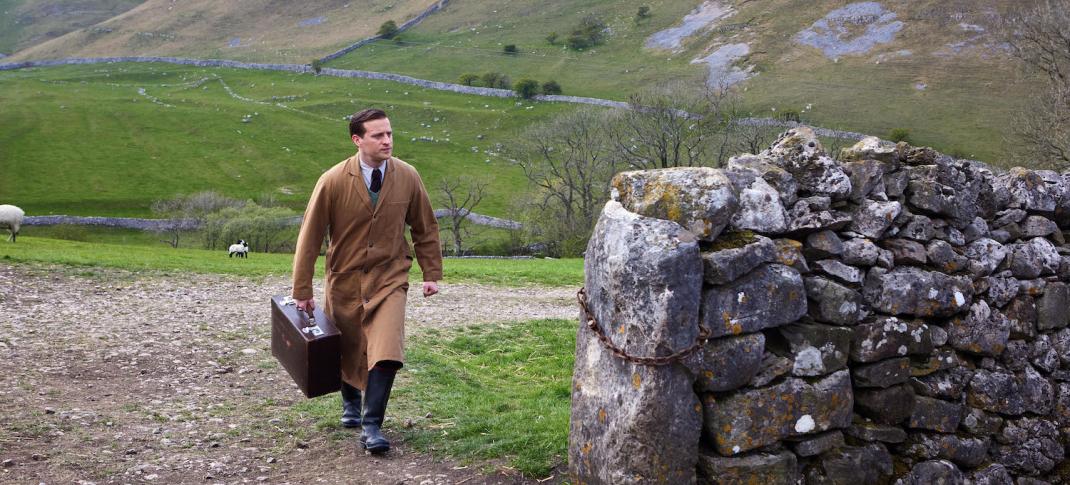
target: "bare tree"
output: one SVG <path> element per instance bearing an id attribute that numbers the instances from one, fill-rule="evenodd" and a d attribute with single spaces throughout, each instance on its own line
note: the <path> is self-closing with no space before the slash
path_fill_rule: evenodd
<path id="1" fill-rule="evenodd" d="M 173 248 L 177 248 L 182 234 L 197 227 L 197 222 L 191 213 L 187 197 L 177 196 L 175 198 L 155 201 L 151 207 L 152 211 L 166 221 L 165 225 L 156 232 L 166 235 L 167 239 L 160 240 Z"/>
<path id="2" fill-rule="evenodd" d="M 618 112 L 608 132 L 616 156 L 633 169 L 647 169 L 692 166 L 721 165 L 727 156 L 732 121 L 737 99 L 733 91 L 723 83 L 716 83 L 697 89 L 681 81 L 646 89 L 632 95 L 629 100 L 630 109 Z"/>
<path id="3" fill-rule="evenodd" d="M 1060 169 L 1070 166 L 1070 26 L 1070 0 L 1033 0 L 1028 7 L 1019 9 L 1006 19 L 1005 30 L 1014 55 L 1031 71 L 1039 73 L 1046 77 L 1047 88 L 1044 93 L 1032 99 L 1030 105 L 1019 119 L 1016 128 L 1016 133 L 1026 144 L 1029 156 L 1041 164 Z"/>
<path id="4" fill-rule="evenodd" d="M 440 180 L 439 188 L 446 202 L 446 209 L 450 211 L 446 228 L 451 233 L 453 246 L 453 255 L 463 255 L 463 240 L 468 238 L 469 234 L 468 230 L 467 217 L 483 199 L 488 182 L 469 176 L 459 176 L 450 178 L 444 177 Z"/>
<path id="5" fill-rule="evenodd" d="M 523 134 L 515 148 L 517 160 L 536 192 L 531 207 L 537 215 L 528 225 L 555 253 L 574 253 L 573 249 L 588 237 L 602 205 L 608 199 L 610 179 L 619 167 L 608 146 L 605 116 L 587 109 L 561 115 L 545 123 L 533 127 Z"/>

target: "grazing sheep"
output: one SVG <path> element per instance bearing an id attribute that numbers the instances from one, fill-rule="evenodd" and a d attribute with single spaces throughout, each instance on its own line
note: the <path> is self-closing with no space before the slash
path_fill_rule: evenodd
<path id="1" fill-rule="evenodd" d="M 229 246 L 228 257 L 232 257 L 236 256 L 240 258 L 247 258 L 249 247 L 247 243 L 243 240 L 239 240 L 238 242 Z"/>
<path id="2" fill-rule="evenodd" d="M 25 214 L 23 210 L 18 207 L 11 205 L 0 205 L 0 228 L 7 228 L 11 233 L 8 241 L 15 242 L 21 226 Z"/>

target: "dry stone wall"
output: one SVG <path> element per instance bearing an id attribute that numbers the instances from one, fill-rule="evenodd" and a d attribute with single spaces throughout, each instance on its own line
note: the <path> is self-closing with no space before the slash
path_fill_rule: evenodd
<path id="1" fill-rule="evenodd" d="M 735 157 L 723 168 L 680 168 L 619 174 L 588 246 L 585 264 L 589 316 L 579 330 L 573 385 L 568 467 L 574 483 L 991 483 L 1064 483 L 1066 447 L 1070 433 L 1070 252 L 1061 231 L 1070 229 L 1070 174 L 1015 168 L 1005 172 L 922 148 L 865 137 L 836 160 L 827 155 L 811 128 L 796 126 L 761 154 Z M 694 351 L 666 365 L 650 365 L 623 357 L 665 357 L 697 345 Z"/>

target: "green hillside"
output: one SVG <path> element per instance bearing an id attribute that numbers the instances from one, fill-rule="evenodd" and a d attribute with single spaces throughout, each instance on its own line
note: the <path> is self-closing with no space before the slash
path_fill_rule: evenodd
<path id="1" fill-rule="evenodd" d="M 740 69 L 751 68 L 756 75 L 741 85 L 745 92 L 746 110 L 756 116 L 773 116 L 786 110 L 802 112 L 803 120 L 818 125 L 885 136 L 894 128 L 909 128 L 914 142 L 999 164 L 1015 151 L 1013 141 L 1004 136 L 1020 105 L 1038 86 L 1023 77 L 1007 56 L 999 32 L 999 16 L 1014 5 L 1005 1 L 949 2 L 934 0 L 880 2 L 903 25 L 890 42 L 874 44 L 867 52 L 829 58 L 820 50 L 797 42 L 795 36 L 835 9 L 844 7 L 847 2 L 786 0 L 721 2 L 735 12 L 683 39 L 678 51 L 643 47 L 650 35 L 676 25 L 700 2 L 659 2 L 625 0 L 553 1 L 548 2 L 491 0 L 484 2 L 457 2 L 400 36 L 400 41 L 381 41 L 333 61 L 330 66 L 401 73 L 417 77 L 454 82 L 464 73 L 503 72 L 515 80 L 526 77 L 558 80 L 566 94 L 623 100 L 640 87 L 678 79 L 691 80 L 697 87 L 707 75 L 707 65 L 693 62 L 726 44 L 747 43 L 750 53 L 733 64 Z M 602 19 L 608 28 L 605 43 L 583 51 L 567 50 L 560 40 L 552 46 L 545 37 L 555 31 L 562 39 L 588 14 Z M 634 15 L 640 6 L 649 6 L 652 16 L 638 23 Z M 505 44 L 516 44 L 520 53 L 506 56 L 502 51 Z M 859 35 L 865 27 L 851 25 L 850 35 Z"/>
<path id="2" fill-rule="evenodd" d="M 461 173 L 485 175 L 494 181 L 479 212 L 504 216 L 510 202 L 527 184 L 520 170 L 499 154 L 499 143 L 507 143 L 521 127 L 573 106 L 550 103 L 523 104 L 511 99 L 484 98 L 420 89 L 395 83 L 225 69 L 205 69 L 146 64 L 117 64 L 10 71 L 0 73 L 0 156 L 0 201 L 19 205 L 32 215 L 47 214 L 149 216 L 153 200 L 211 189 L 236 198 L 252 198 L 270 193 L 293 208 L 301 208 L 320 173 L 354 152 L 344 117 L 365 106 L 383 106 L 391 115 L 396 135 L 397 155 L 419 168 L 437 204 L 434 186 L 442 176 Z"/>
<path id="3" fill-rule="evenodd" d="M 81 0 L 76 2 L 56 0 L 0 0 L 0 53 L 9 55 L 19 50 L 56 38 L 80 28 L 87 27 L 121 14 L 143 2 L 145 0 Z"/>

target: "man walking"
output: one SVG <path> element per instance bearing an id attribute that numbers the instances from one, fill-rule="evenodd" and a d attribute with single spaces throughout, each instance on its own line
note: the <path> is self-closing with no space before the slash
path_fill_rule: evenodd
<path id="1" fill-rule="evenodd" d="M 342 424 L 347 427 L 362 426 L 360 442 L 371 454 L 389 451 L 390 443 L 380 432 L 396 371 L 403 366 L 404 319 L 409 273 L 413 257 L 403 233 L 405 226 L 409 226 L 416 257 L 423 271 L 423 295 L 427 297 L 438 293 L 437 281 L 442 278 L 442 262 L 437 223 L 426 191 L 418 173 L 412 166 L 392 156 L 392 129 L 385 112 L 378 109 L 365 109 L 353 115 L 350 122 L 351 139 L 358 149 L 357 154 L 333 166 L 318 179 L 305 212 L 296 247 L 293 270 L 293 297 L 301 310 L 314 309 L 312 278 L 324 234 L 329 236 L 326 263 L 326 311 L 340 331 L 342 342 L 341 360 L 343 413 Z"/>

